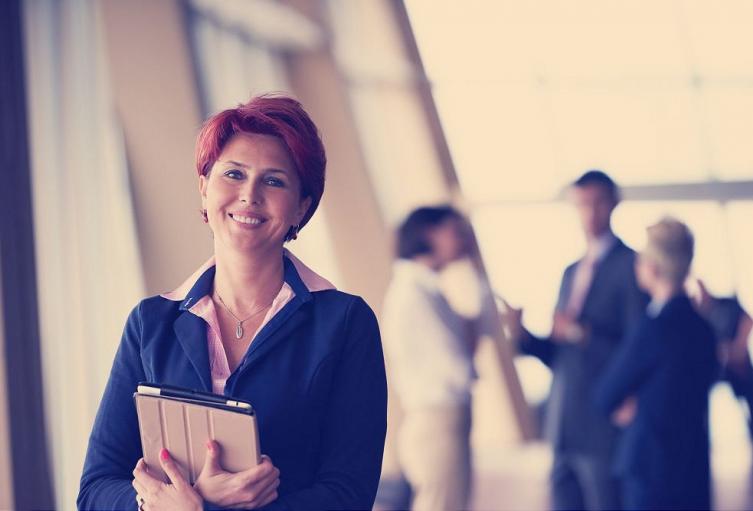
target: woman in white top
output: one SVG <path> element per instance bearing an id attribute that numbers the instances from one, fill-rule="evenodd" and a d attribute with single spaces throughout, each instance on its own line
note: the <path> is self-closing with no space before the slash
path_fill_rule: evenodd
<path id="1" fill-rule="evenodd" d="M 471 387 L 476 375 L 473 365 L 476 338 L 472 322 L 454 311 L 440 287 L 440 272 L 450 264 L 469 255 L 471 245 L 467 221 L 450 206 L 419 208 L 411 213 L 398 229 L 397 256 L 390 285 L 385 300 L 382 322 L 385 348 L 393 395 L 397 394 L 403 413 L 397 438 L 398 456 L 401 467 L 413 490 L 412 508 L 416 510 L 465 509 L 468 502 L 471 475 L 469 438 L 471 422 Z"/>

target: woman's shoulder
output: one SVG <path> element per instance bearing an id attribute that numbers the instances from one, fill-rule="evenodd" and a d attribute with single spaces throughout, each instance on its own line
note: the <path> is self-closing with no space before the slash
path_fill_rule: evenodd
<path id="1" fill-rule="evenodd" d="M 365 300 L 361 296 L 335 289 L 328 289 L 311 293 L 313 305 L 323 309 L 340 310 L 346 311 L 352 308 L 372 310 Z"/>
<path id="2" fill-rule="evenodd" d="M 361 296 L 334 289 L 331 289 L 312 293 L 312 303 L 316 314 L 331 321 L 334 320 L 344 321 L 348 323 L 354 322 L 376 322 L 376 316 L 372 308 Z"/>
<path id="3" fill-rule="evenodd" d="M 180 308 L 181 302 L 166 298 L 162 295 L 153 295 L 145 298 L 139 301 L 133 308 L 129 317 L 129 321 L 136 321 L 142 322 L 173 318 L 180 312 Z"/>

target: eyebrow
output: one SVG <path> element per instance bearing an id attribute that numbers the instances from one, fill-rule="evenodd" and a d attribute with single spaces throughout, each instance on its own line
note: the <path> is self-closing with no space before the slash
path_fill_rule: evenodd
<path id="1" fill-rule="evenodd" d="M 249 166 L 240 162 L 239 162 L 232 160 L 228 160 L 224 161 L 219 162 L 225 164 L 229 164 L 231 165 L 245 168 L 249 168 Z"/>
<path id="2" fill-rule="evenodd" d="M 240 167 L 249 170 L 250 166 L 243 163 L 232 160 L 220 161 L 223 164 L 227 164 Z M 270 172 L 275 173 L 288 174 L 288 172 L 282 169 L 274 168 L 267 168 L 262 170 L 265 172 Z"/>

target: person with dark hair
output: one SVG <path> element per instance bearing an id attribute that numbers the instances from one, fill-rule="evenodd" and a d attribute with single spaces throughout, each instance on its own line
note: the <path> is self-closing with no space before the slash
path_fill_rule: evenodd
<path id="1" fill-rule="evenodd" d="M 448 206 L 418 208 L 412 212 L 397 230 L 397 258 L 385 300 L 382 319 L 388 368 L 391 378 L 391 389 L 400 402 L 403 414 L 397 434 L 398 461 L 413 491 L 412 509 L 433 511 L 466 509 L 470 493 L 471 465 L 469 438 L 471 423 L 471 387 L 476 375 L 473 364 L 475 340 L 470 323 L 452 308 L 440 285 L 440 273 L 450 264 L 468 255 L 471 247 L 467 222 L 457 211 Z"/>
<path id="2" fill-rule="evenodd" d="M 621 199 L 619 190 L 615 182 L 603 171 L 594 169 L 586 172 L 575 181 L 573 182 L 572 187 L 576 189 L 584 189 L 591 186 L 601 187 L 604 194 L 605 204 L 615 206 L 619 203 Z"/>
<path id="3" fill-rule="evenodd" d="M 544 428 L 545 434 L 552 444 L 554 456 L 551 478 L 552 509 L 619 509 L 620 505 L 618 482 L 612 474 L 612 460 L 619 434 L 619 430 L 597 411 L 588 397 L 605 367 L 621 344 L 629 331 L 641 317 L 648 297 L 638 288 L 633 270 L 635 255 L 611 230 L 611 216 L 620 199 L 619 191 L 613 180 L 602 171 L 592 170 L 585 173 L 570 186 L 570 198 L 577 212 L 586 240 L 587 249 L 585 256 L 565 269 L 554 316 L 551 335 L 545 338 L 536 337 L 522 326 L 522 310 L 508 308 L 505 319 L 522 352 L 538 357 L 553 370 L 553 381 L 547 405 Z"/>
<path id="4" fill-rule="evenodd" d="M 386 382 L 380 336 L 375 316 L 363 299 L 337 290 L 283 247 L 296 238 L 316 210 L 324 189 L 326 158 L 318 130 L 299 102 L 289 97 L 266 95 L 214 115 L 204 124 L 197 139 L 196 160 L 203 222 L 209 225 L 214 241 L 214 255 L 176 290 L 140 301 L 128 319 L 90 437 L 77 504 L 80 509 L 198 510 L 207 509 L 367 509 L 373 505 L 380 474 L 386 428 Z M 229 396 L 253 403 L 257 419 L 263 462 L 240 473 L 227 472 L 220 464 L 222 446 L 208 438 L 204 467 L 193 486 L 183 478 L 170 452 L 162 448 L 159 461 L 171 482 L 156 479 L 143 459 L 133 394 L 139 382 L 166 384 Z"/>
<path id="5" fill-rule="evenodd" d="M 603 414 L 626 428 L 620 442 L 614 468 L 622 480 L 624 508 L 632 510 L 707 510 L 711 505 L 708 414 L 709 410 L 709 390 L 719 370 L 715 356 L 715 338 L 711 327 L 697 312 L 683 288 L 693 256 L 694 238 L 686 225 L 674 219 L 666 218 L 647 229 L 648 242 L 638 258 L 635 270 L 641 287 L 650 293 L 652 300 L 643 319 L 610 363 L 594 393 L 594 401 Z"/>

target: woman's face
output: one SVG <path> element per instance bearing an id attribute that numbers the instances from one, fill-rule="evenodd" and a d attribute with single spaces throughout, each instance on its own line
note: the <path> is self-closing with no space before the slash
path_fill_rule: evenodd
<path id="1" fill-rule="evenodd" d="M 455 218 L 449 218 L 430 230 L 427 234 L 434 258 L 440 268 L 451 262 L 456 260 L 468 254 L 468 241 L 463 222 Z"/>
<path id="2" fill-rule="evenodd" d="M 260 134 L 238 133 L 228 141 L 207 176 L 200 176 L 200 187 L 203 208 L 207 211 L 208 222 L 214 234 L 215 242 L 236 249 L 247 251 L 281 248 L 291 226 L 298 225 L 312 202 L 309 196 L 301 200 L 300 181 L 289 153 L 282 141 L 276 137 Z"/>
<path id="3" fill-rule="evenodd" d="M 656 278 L 656 268 L 649 256 L 642 252 L 637 255 L 635 262 L 635 270 L 637 282 L 640 288 L 648 293 L 652 291 Z"/>

